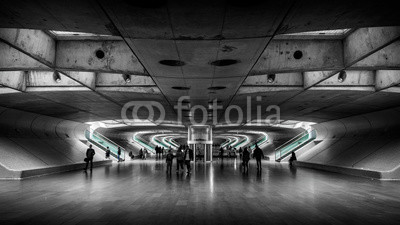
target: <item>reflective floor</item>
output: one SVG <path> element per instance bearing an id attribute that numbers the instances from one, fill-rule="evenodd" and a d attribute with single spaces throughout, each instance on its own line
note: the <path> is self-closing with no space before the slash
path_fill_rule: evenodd
<path id="1" fill-rule="evenodd" d="M 291 169 L 285 164 L 263 162 L 263 169 L 261 173 L 256 173 L 255 162 L 251 162 L 248 174 L 242 174 L 239 163 L 234 160 L 215 161 L 211 164 L 196 163 L 190 176 L 185 172 L 176 174 L 174 169 L 172 175 L 167 175 L 165 161 L 145 160 L 136 160 L 110 166 L 95 168 L 92 173 L 85 174 L 81 171 L 77 171 L 29 179 L 22 181 L 0 181 L 0 224 L 15 224 L 19 223 L 36 224 L 114 224 L 122 223 L 143 224 L 309 224 L 321 223 L 328 224 L 399 224 L 400 214 L 400 182 L 385 182 L 301 168 Z"/>

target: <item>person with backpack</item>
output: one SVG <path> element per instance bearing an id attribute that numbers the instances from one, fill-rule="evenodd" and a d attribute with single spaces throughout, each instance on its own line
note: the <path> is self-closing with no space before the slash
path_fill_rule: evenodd
<path id="1" fill-rule="evenodd" d="M 86 159 L 85 157 L 86 166 L 84 170 L 86 172 L 90 161 L 90 171 L 92 171 L 93 165 L 93 160 L 95 153 L 94 149 L 93 149 L 91 144 L 90 143 L 89 147 L 86 152 Z"/>
<path id="2" fill-rule="evenodd" d="M 171 174 L 172 168 L 172 164 L 174 156 L 173 155 L 171 150 L 169 150 L 166 156 L 167 169 L 167 173 Z"/>

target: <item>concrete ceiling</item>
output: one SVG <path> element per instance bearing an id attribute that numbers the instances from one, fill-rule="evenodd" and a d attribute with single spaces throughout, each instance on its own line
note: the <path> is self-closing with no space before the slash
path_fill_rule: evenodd
<path id="1" fill-rule="evenodd" d="M 227 107 L 234 104 L 243 109 L 244 117 L 248 118 L 246 107 L 249 96 L 252 102 L 251 119 L 257 118 L 257 104 L 262 106 L 262 118 L 268 116 L 264 109 L 269 105 L 280 106 L 281 121 L 292 120 L 320 122 L 398 106 L 400 102 L 399 88 L 400 80 L 400 23 L 395 3 L 382 1 L 265 1 L 134 1 L 40 1 L 13 1 L 0 2 L 0 94 L 0 106 L 8 107 L 82 122 L 121 119 L 121 108 L 129 101 L 157 101 L 166 108 L 166 121 L 176 121 L 177 113 L 174 108 L 180 96 L 189 95 L 191 106 L 201 105 L 207 108 L 210 100 L 218 99 L 223 107 L 218 112 L 218 123 L 223 124 L 227 122 L 224 117 Z M 299 32 L 348 29 L 344 32 L 334 32 L 330 35 L 310 35 Z M 62 35 L 50 31 L 63 31 L 93 33 L 97 35 Z M 162 64 L 162 60 L 175 60 L 183 64 L 173 66 Z M 339 71 L 346 71 L 347 77 L 343 83 L 338 81 Z M 269 74 L 275 74 L 275 80 L 268 82 Z M 184 119 L 188 124 L 190 116 L 184 111 Z M 131 82 L 124 81 L 124 74 L 129 75 Z M 171 87 L 187 87 L 187 90 L 176 90 Z M 54 75 L 60 75 L 61 81 L 55 82 Z M 199 121 L 202 117 L 196 114 L 191 117 Z M 225 87 L 219 90 L 210 90 L 209 87 Z M 238 115 L 233 115 L 231 119 L 236 120 Z M 145 117 L 147 112 L 139 111 Z"/>

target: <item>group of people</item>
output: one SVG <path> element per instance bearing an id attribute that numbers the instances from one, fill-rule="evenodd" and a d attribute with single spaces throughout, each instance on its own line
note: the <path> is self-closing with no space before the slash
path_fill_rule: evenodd
<path id="1" fill-rule="evenodd" d="M 156 157 L 157 159 L 161 159 L 164 155 L 165 150 L 164 147 L 158 146 L 155 147 Z"/>
<path id="2" fill-rule="evenodd" d="M 147 159 L 148 151 L 147 149 L 143 148 L 142 150 L 142 147 L 139 151 L 139 157 L 138 155 L 139 159 L 146 160 Z"/>
<path id="3" fill-rule="evenodd" d="M 248 147 L 243 148 L 245 149 L 239 148 L 239 156 L 242 161 L 242 165 L 244 170 L 244 172 L 248 172 L 249 167 L 248 165 L 250 158 L 251 155 L 250 150 Z M 264 158 L 265 158 L 263 151 L 259 148 L 257 144 L 256 143 L 253 153 L 253 158 L 257 159 L 256 160 L 257 166 L 257 170 L 260 171 L 261 171 L 262 167 L 261 166 L 261 159 Z"/>
<path id="4" fill-rule="evenodd" d="M 187 145 L 184 145 L 179 147 L 177 151 L 175 157 L 170 149 L 168 152 L 166 156 L 167 169 L 167 173 L 172 173 L 172 168 L 173 158 L 176 158 L 177 165 L 177 169 L 176 172 L 178 173 L 182 171 L 180 170 L 184 171 L 184 165 L 183 167 L 184 162 L 186 164 L 187 172 L 189 175 L 191 172 L 191 166 L 190 162 L 194 159 L 194 154 L 192 149 Z"/>
<path id="5" fill-rule="evenodd" d="M 177 168 L 176 172 L 178 173 L 184 170 L 184 164 L 186 164 L 187 172 L 189 175 L 191 172 L 191 166 L 190 162 L 194 159 L 194 153 L 192 149 L 187 145 L 183 145 L 178 148 L 176 155 L 173 154 L 171 149 L 169 149 L 166 155 L 167 173 L 171 173 L 172 171 L 173 158 L 176 158 Z M 245 149 L 239 148 L 239 154 L 241 161 L 242 159 L 243 172 L 248 172 L 249 166 L 249 162 L 251 154 L 250 152 L 251 150 L 247 147 L 243 148 Z M 84 161 L 86 162 L 86 166 L 84 170 L 86 172 L 90 163 L 90 171 L 93 167 L 93 160 L 95 152 L 90 143 L 90 145 L 86 152 L 86 157 Z M 257 166 L 257 171 L 261 171 L 261 159 L 265 157 L 263 152 L 256 143 L 253 153 L 253 158 L 257 159 L 256 160 Z M 139 159 L 146 159 L 148 153 L 147 149 L 139 149 Z M 164 148 L 157 146 L 155 147 L 157 157 L 163 157 Z M 296 156 L 293 151 L 289 160 L 289 165 L 292 166 L 293 162 L 297 160 Z M 118 146 L 117 157 L 118 162 L 121 162 L 121 150 Z M 110 158 L 111 151 L 108 146 L 105 155 L 106 159 Z M 222 157 L 223 160 L 223 148 L 220 148 L 220 154 Z"/>

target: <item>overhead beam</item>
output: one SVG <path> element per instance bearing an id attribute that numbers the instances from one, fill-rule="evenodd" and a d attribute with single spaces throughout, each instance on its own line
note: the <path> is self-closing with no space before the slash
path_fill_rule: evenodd
<path id="1" fill-rule="evenodd" d="M 400 27 L 375 27 L 373 28 L 362 28 L 358 29 L 353 32 L 343 40 L 343 52 L 344 56 L 343 58 L 344 62 L 343 67 L 337 70 L 320 72 L 307 81 L 304 82 L 304 91 L 294 95 L 290 98 L 286 99 L 278 105 L 280 106 L 290 101 L 309 89 L 321 83 L 335 75 L 341 71 L 349 68 L 358 62 L 362 60 L 395 42 L 400 39 Z"/>
<path id="2" fill-rule="evenodd" d="M 24 92 L 26 91 L 26 72 L 22 71 L 0 71 L 0 85 L 3 86 L 19 91 Z"/>
<path id="3" fill-rule="evenodd" d="M 83 71 L 104 72 L 121 73 L 141 75 L 147 75 L 147 73 L 136 57 L 131 51 L 124 41 L 57 41 L 56 62 L 56 68 L 65 71 Z"/>
<path id="4" fill-rule="evenodd" d="M 398 85 L 400 84 L 400 70 L 380 70 L 376 71 L 376 90 L 378 91 L 382 91 Z"/>
<path id="5" fill-rule="evenodd" d="M 70 78 L 85 87 L 88 88 L 103 98 L 121 107 L 124 105 L 115 100 L 101 93 L 96 91 L 94 85 L 96 81 L 88 80 L 86 76 L 75 76 L 76 74 L 72 73 L 72 74 L 58 69 L 55 67 L 56 53 L 56 41 L 46 33 L 42 31 L 38 30 L 18 29 L 10 29 L 0 28 L 0 41 L 1 41 L 29 56 L 33 59 L 47 66 L 54 71 L 56 71 Z M 110 63 L 111 58 L 106 61 Z"/>
<path id="6" fill-rule="evenodd" d="M 343 68 L 343 48 L 341 40 L 272 40 L 271 42 L 265 50 L 249 75 L 256 75 L 272 73 L 297 72 L 320 70 L 334 70 Z"/>
<path id="7" fill-rule="evenodd" d="M 370 28 L 361 28 L 356 30 L 346 37 L 343 42 L 344 54 L 344 62 L 345 68 L 349 67 L 389 45 L 400 39 L 400 27 L 374 27 Z"/>
<path id="8" fill-rule="evenodd" d="M 400 69 L 400 41 L 397 41 L 385 47 L 371 55 L 360 61 L 351 66 L 350 69 L 363 70 L 361 69 L 388 70 L 393 70 Z"/>

